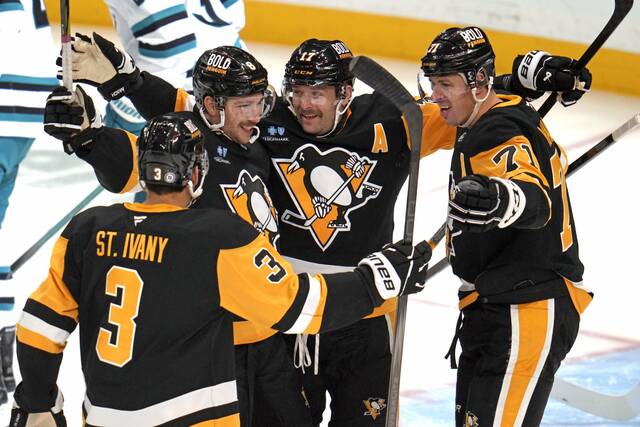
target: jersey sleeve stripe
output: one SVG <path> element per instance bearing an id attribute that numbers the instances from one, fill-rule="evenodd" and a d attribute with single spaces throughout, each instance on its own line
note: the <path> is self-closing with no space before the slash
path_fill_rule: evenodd
<path id="1" fill-rule="evenodd" d="M 0 89 L 24 90 L 31 91 L 36 91 L 49 92 L 59 86 L 59 82 L 56 78 L 44 77 L 39 77 L 11 74 L 2 74 L 0 77 Z"/>
<path id="2" fill-rule="evenodd" d="M 221 2 L 226 9 L 227 7 L 227 9 L 239 1 L 240 0 L 221 0 Z"/>
<path id="3" fill-rule="evenodd" d="M 169 22 L 172 22 L 179 19 L 187 18 L 186 8 L 184 4 L 179 4 L 150 15 L 132 26 L 131 29 L 134 36 L 138 37 L 153 31 L 157 29 L 161 26 Z M 173 19 L 170 21 L 160 24 L 168 19 Z"/>
<path id="4" fill-rule="evenodd" d="M 70 332 L 55 326 L 27 312 L 23 312 L 18 323 L 21 327 L 36 333 L 46 338 L 59 346 L 64 347 L 65 343 L 69 336 Z"/>
<path id="5" fill-rule="evenodd" d="M 24 8 L 19 0 L 0 0 L 0 12 L 16 11 L 23 10 L 24 10 Z"/>
<path id="6" fill-rule="evenodd" d="M 85 422 L 89 425 L 162 425 L 183 416 L 211 408 L 223 406 L 237 401 L 236 381 L 229 381 L 189 392 L 171 399 L 137 410 L 128 411 L 95 406 L 91 402 L 87 396 L 84 401 L 84 408 L 87 413 Z"/>
<path id="7" fill-rule="evenodd" d="M 188 16 L 186 12 L 182 12 L 167 16 L 159 20 L 152 23 L 148 27 L 142 28 L 132 34 L 137 38 L 148 34 L 161 29 L 162 27 L 174 22 L 187 18 Z"/>
<path id="8" fill-rule="evenodd" d="M 181 53 L 196 47 L 196 39 L 194 34 L 189 34 L 169 42 L 155 45 L 142 42 L 139 42 L 139 53 L 145 56 L 155 58 L 167 58 Z"/>
<path id="9" fill-rule="evenodd" d="M 19 343 L 27 345 L 51 354 L 59 354 L 63 352 L 64 346 L 57 343 L 40 334 L 18 324 L 16 331 L 16 336 Z"/>
<path id="10" fill-rule="evenodd" d="M 322 286 L 320 282 L 317 278 L 306 275 L 309 279 L 308 284 L 308 292 L 306 296 L 304 304 L 300 313 L 291 328 L 285 331 L 285 333 L 293 334 L 296 333 L 301 333 L 305 332 L 317 314 L 317 311 L 320 304 L 322 292 Z"/>
<path id="11" fill-rule="evenodd" d="M 75 320 L 66 316 L 61 316 L 50 308 L 32 299 L 28 299 L 26 303 L 23 311 L 52 325 L 60 329 L 66 330 L 69 334 L 73 332 L 77 325 Z"/>
<path id="12" fill-rule="evenodd" d="M 290 329 L 303 310 L 309 290 L 309 276 L 306 274 L 300 274 L 296 276 L 297 280 L 297 291 L 289 307 L 279 321 L 272 326 L 275 329 L 282 331 Z"/>
<path id="13" fill-rule="evenodd" d="M 43 120 L 44 108 L 39 108 L 15 106 L 0 106 L 0 121 L 9 121 L 32 122 L 42 122 Z"/>

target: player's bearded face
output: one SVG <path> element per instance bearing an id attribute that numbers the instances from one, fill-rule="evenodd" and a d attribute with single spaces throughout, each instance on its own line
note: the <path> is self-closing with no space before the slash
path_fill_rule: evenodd
<path id="1" fill-rule="evenodd" d="M 431 86 L 430 100 L 435 103 L 440 107 L 440 113 L 447 124 L 454 126 L 458 126 L 466 122 L 473 111 L 475 104 L 471 91 L 462 77 L 458 74 L 450 74 L 452 75 L 434 76 L 429 78 Z"/>
<path id="2" fill-rule="evenodd" d="M 335 87 L 328 85 L 311 87 L 311 86 L 294 85 L 292 89 L 291 103 L 297 119 L 303 128 L 305 132 L 314 135 L 322 135 L 328 133 L 333 128 L 338 100 Z"/>
<path id="3" fill-rule="evenodd" d="M 225 121 L 222 130 L 229 137 L 236 142 L 243 144 L 249 143 L 251 137 L 255 131 L 254 127 L 259 123 L 264 107 L 264 98 L 262 94 L 256 94 L 247 96 L 228 98 L 225 107 Z"/>

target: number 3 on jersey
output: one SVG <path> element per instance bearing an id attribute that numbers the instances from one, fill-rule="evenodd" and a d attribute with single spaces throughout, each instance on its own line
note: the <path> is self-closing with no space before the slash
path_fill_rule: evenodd
<path id="1" fill-rule="evenodd" d="M 131 360 L 136 329 L 136 324 L 134 320 L 137 316 L 143 287 L 143 282 L 137 271 L 123 267 L 113 266 L 106 275 L 105 294 L 116 298 L 120 288 L 122 294 L 120 305 L 114 302 L 110 304 L 108 322 L 116 329 L 115 333 L 104 328 L 100 328 L 96 345 L 97 354 L 100 360 L 118 367 L 122 367 Z"/>

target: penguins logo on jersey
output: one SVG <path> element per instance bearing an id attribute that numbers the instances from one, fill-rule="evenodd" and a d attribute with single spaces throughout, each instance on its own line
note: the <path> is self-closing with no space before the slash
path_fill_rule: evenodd
<path id="1" fill-rule="evenodd" d="M 381 413 L 386 407 L 385 399 L 377 398 L 370 398 L 363 401 L 366 410 L 363 415 L 369 415 L 375 420 Z"/>
<path id="2" fill-rule="evenodd" d="M 270 242 L 275 246 L 278 238 L 277 212 L 274 207 L 265 184 L 259 176 L 253 176 L 245 170 L 242 170 L 239 175 L 238 180 L 235 184 L 228 185 L 220 184 L 230 209 L 255 227 L 259 232 L 264 234 L 268 237 Z"/>
<path id="3" fill-rule="evenodd" d="M 291 158 L 272 159 L 279 175 L 297 208 L 298 212 L 287 210 L 281 216 L 282 221 L 297 227 L 309 230 L 318 246 L 324 251 L 333 241 L 339 231 L 349 231 L 351 226 L 348 216 L 350 212 L 363 206 L 371 199 L 377 197 L 382 187 L 369 182 L 368 180 L 377 162 L 338 147 L 322 152 L 314 144 L 307 144 L 300 147 Z"/>

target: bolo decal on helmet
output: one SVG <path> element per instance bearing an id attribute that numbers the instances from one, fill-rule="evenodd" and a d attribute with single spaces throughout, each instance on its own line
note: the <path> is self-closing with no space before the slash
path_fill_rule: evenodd
<path id="1" fill-rule="evenodd" d="M 268 72 L 255 57 L 242 49 L 231 46 L 221 46 L 206 51 L 200 56 L 194 68 L 193 77 L 193 87 L 197 105 L 205 122 L 212 130 L 220 132 L 224 124 L 224 109 L 227 99 L 231 97 L 239 97 L 257 94 L 263 94 L 261 118 L 267 116 L 271 111 L 274 105 L 276 97 L 274 89 L 268 84 Z M 205 111 L 204 101 L 207 96 L 212 97 L 220 114 L 220 122 L 215 124 L 210 123 L 204 113 Z M 251 141 L 257 139 L 257 134 Z"/>
<path id="2" fill-rule="evenodd" d="M 144 127 L 137 142 L 138 150 L 138 165 L 140 182 L 143 188 L 151 187 L 152 191 L 161 192 L 181 191 L 187 185 L 193 201 L 202 194 L 204 180 L 208 172 L 209 166 L 207 153 L 204 147 L 204 136 L 191 119 L 191 112 L 175 112 L 155 117 Z M 198 183 L 193 183 L 192 178 L 193 169 L 197 164 L 199 171 Z"/>
<path id="3" fill-rule="evenodd" d="M 325 136 L 329 135 L 334 131 L 342 116 L 347 110 L 350 104 L 351 100 L 342 108 L 340 104 L 346 97 L 346 86 L 353 86 L 355 78 L 349 67 L 353 54 L 343 41 L 337 40 L 330 40 L 308 39 L 301 44 L 292 54 L 289 60 L 286 64 L 283 85 L 283 93 L 293 113 L 292 101 L 293 86 L 297 85 L 314 87 L 328 85 L 336 87 L 336 114 L 333 128 Z"/>
<path id="4" fill-rule="evenodd" d="M 453 74 L 459 74 L 470 89 L 476 104 L 476 108 L 468 121 L 461 127 L 466 127 L 476 115 L 480 105 L 486 98 L 479 99 L 476 95 L 478 87 L 488 87 L 487 98 L 492 87 L 495 74 L 495 55 L 486 33 L 478 27 L 468 27 L 462 28 L 454 27 L 441 32 L 431 43 L 428 47 L 425 54 L 421 59 L 421 72 L 418 79 L 418 89 L 423 99 L 428 99 L 430 95 L 429 85 L 425 83 L 423 77 L 429 77 Z"/>

